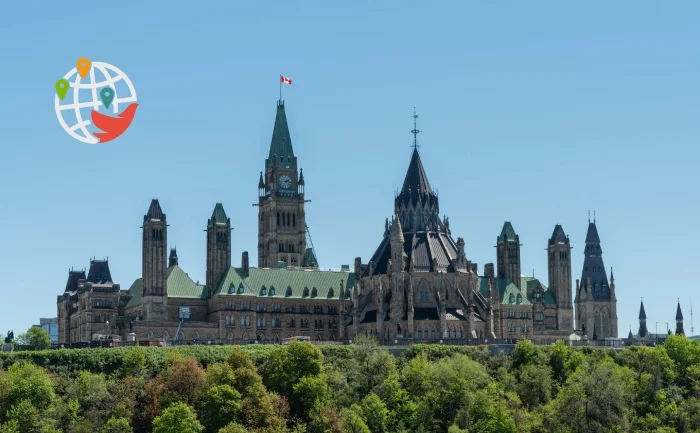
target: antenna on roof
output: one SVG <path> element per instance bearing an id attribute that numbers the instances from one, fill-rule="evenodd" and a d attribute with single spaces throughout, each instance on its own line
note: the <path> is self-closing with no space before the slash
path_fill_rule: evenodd
<path id="1" fill-rule="evenodd" d="M 692 296 L 690 299 L 690 305 L 691 323 L 691 337 L 694 333 L 693 315 L 692 300 Z"/>
<path id="2" fill-rule="evenodd" d="M 419 117 L 416 111 L 415 106 L 414 109 L 414 113 L 412 117 L 413 117 L 414 121 L 414 126 L 413 130 L 409 131 L 414 135 L 414 143 L 413 145 L 415 151 L 418 147 L 420 147 L 417 142 L 417 136 L 421 131 L 417 129 L 417 118 Z"/>

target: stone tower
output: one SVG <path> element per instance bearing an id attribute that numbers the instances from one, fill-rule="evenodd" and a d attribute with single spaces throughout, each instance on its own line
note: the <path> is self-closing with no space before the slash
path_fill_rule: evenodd
<path id="1" fill-rule="evenodd" d="M 142 260 L 142 315 L 144 320 L 167 321 L 167 227 L 166 216 L 163 212 L 157 199 L 153 199 L 143 221 Z"/>
<path id="2" fill-rule="evenodd" d="M 604 339 L 610 337 L 617 338 L 618 334 L 615 287 L 613 281 L 609 286 L 607 276 L 602 257 L 602 249 L 595 221 L 589 223 L 585 244 L 584 259 L 581 281 L 577 281 L 575 305 L 576 309 L 576 324 L 579 329 L 585 329 L 589 339 L 594 328 L 599 339 Z"/>
<path id="3" fill-rule="evenodd" d="M 548 272 L 550 289 L 555 295 L 557 306 L 557 330 L 573 331 L 574 327 L 572 294 L 571 258 L 570 254 L 571 248 L 569 239 L 563 230 L 562 226 L 557 224 L 555 227 L 552 235 L 548 242 Z"/>
<path id="4" fill-rule="evenodd" d="M 497 276 L 500 278 L 505 278 L 513 282 L 519 288 L 521 288 L 521 271 L 520 248 L 519 237 L 515 232 L 511 223 L 506 220 L 500 234 L 497 239 L 497 262 L 498 272 Z"/>
<path id="5" fill-rule="evenodd" d="M 683 317 L 680 304 L 678 300 L 678 302 L 676 316 L 676 329 L 675 334 L 678 335 L 684 335 L 683 322 Z"/>
<path id="6" fill-rule="evenodd" d="M 228 218 L 221 203 L 217 203 L 211 217 L 208 221 L 207 226 L 207 245 L 206 280 L 207 294 L 208 298 L 212 297 L 221 280 L 227 272 L 231 265 L 231 231 L 230 218 Z"/>
<path id="7" fill-rule="evenodd" d="M 643 339 L 648 337 L 648 332 L 646 324 L 646 319 L 647 319 L 643 303 L 643 301 L 642 300 L 640 305 L 639 320 L 639 326 L 638 337 Z"/>
<path id="8" fill-rule="evenodd" d="M 278 101 L 275 123 L 268 157 L 265 162 L 265 172 L 260 174 L 259 187 L 259 229 L 258 266 L 262 268 L 274 268 L 279 260 L 288 266 L 301 267 L 306 251 L 306 230 L 304 206 L 304 186 L 303 171 L 297 171 L 297 159 L 294 154 L 286 117 L 284 102 Z"/>

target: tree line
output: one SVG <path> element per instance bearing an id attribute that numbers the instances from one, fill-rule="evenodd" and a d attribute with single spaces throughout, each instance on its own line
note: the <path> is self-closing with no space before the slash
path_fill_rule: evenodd
<path id="1" fill-rule="evenodd" d="M 297 341 L 287 346 L 145 347 L 94 349 L 27 351 L 0 354 L 0 433 L 122 433 L 143 432 L 166 433 L 426 433 L 430 432 L 529 433 L 700 432 L 700 342 L 673 335 L 658 347 L 633 347 L 621 350 L 567 347 L 562 341 L 550 346 L 536 346 L 526 340 L 520 341 L 510 355 L 491 356 L 487 347 L 416 345 L 395 357 L 369 337 L 359 337 L 352 345 L 319 347 Z"/>

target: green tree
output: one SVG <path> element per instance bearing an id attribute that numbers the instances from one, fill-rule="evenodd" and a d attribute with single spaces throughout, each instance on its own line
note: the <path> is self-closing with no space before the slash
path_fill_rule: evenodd
<path id="1" fill-rule="evenodd" d="M 27 332 L 19 335 L 16 341 L 18 345 L 26 346 L 28 350 L 45 350 L 51 348 L 51 341 L 49 333 L 44 329 L 39 326 L 33 326 L 27 330 Z"/>
<path id="2" fill-rule="evenodd" d="M 359 405 L 353 405 L 352 409 L 360 415 L 372 433 L 383 433 L 387 431 L 389 416 L 389 411 L 386 405 L 377 394 L 371 393 L 361 401 Z"/>
<path id="3" fill-rule="evenodd" d="M 20 431 L 23 433 L 41 433 L 41 428 L 42 426 L 40 410 L 35 407 L 30 401 L 25 399 L 18 402 L 11 407 L 7 414 L 7 419 L 16 421 Z"/>
<path id="4" fill-rule="evenodd" d="M 233 422 L 218 430 L 218 433 L 248 433 L 251 431 L 247 429 L 242 425 L 234 422 Z"/>
<path id="5" fill-rule="evenodd" d="M 142 374 L 146 371 L 147 361 L 147 357 L 145 348 L 140 346 L 135 346 L 129 348 L 123 358 L 123 371 L 125 375 L 138 375 Z"/>
<path id="6" fill-rule="evenodd" d="M 206 378 L 207 386 L 228 385 L 235 388 L 236 384 L 236 378 L 233 369 L 229 363 L 223 362 L 217 362 L 219 363 L 210 364 L 206 370 Z"/>
<path id="7" fill-rule="evenodd" d="M 100 433 L 133 433 L 133 430 L 128 419 L 124 418 L 120 418 L 112 417 L 105 424 L 102 429 Z"/>
<path id="8" fill-rule="evenodd" d="M 204 428 L 197 419 L 196 413 L 192 407 L 183 402 L 176 402 L 163 411 L 162 415 L 155 418 L 153 422 L 153 433 L 202 433 Z"/>
<path id="9" fill-rule="evenodd" d="M 255 365 L 252 360 L 249 353 L 245 350 L 238 347 L 234 347 L 231 351 L 229 356 L 226 362 L 231 366 L 233 370 L 240 368 L 246 368 L 250 369 L 255 370 Z"/>
<path id="10" fill-rule="evenodd" d="M 535 408 L 550 401 L 551 397 L 552 382 L 551 377 L 551 371 L 549 367 L 530 364 L 525 364 L 520 368 L 519 377 L 518 395 L 523 403 L 531 409 Z"/>
<path id="11" fill-rule="evenodd" d="M 358 366 L 353 372 L 351 379 L 352 384 L 356 390 L 357 396 L 364 396 L 374 391 L 376 387 L 380 386 L 388 376 L 396 371 L 396 362 L 395 357 L 388 352 L 385 348 L 379 346 L 376 340 L 372 337 L 360 334 L 356 336 L 352 346 L 352 355 Z"/>
<path id="12" fill-rule="evenodd" d="M 293 397 L 290 404 L 293 413 L 298 414 L 308 421 L 309 415 L 313 410 L 322 408 L 326 405 L 328 398 L 328 387 L 325 375 L 321 374 L 316 376 L 312 375 L 301 378 L 293 387 Z"/>
<path id="13" fill-rule="evenodd" d="M 242 409 L 241 394 L 229 385 L 218 385 L 210 388 L 206 391 L 201 403 L 201 411 L 200 419 L 208 432 L 215 432 L 237 419 L 241 414 Z"/>
<path id="14" fill-rule="evenodd" d="M 0 422 L 0 433 L 21 433 L 19 423 L 15 420 L 10 420 L 4 423 Z"/>
<path id="15" fill-rule="evenodd" d="M 321 372 L 323 355 L 318 347 L 306 342 L 293 342 L 288 346 L 279 348 L 270 353 L 262 368 L 262 375 L 265 383 L 270 390 L 277 392 L 285 396 L 291 396 L 293 391 L 293 387 L 302 377 L 318 375 Z"/>
<path id="16" fill-rule="evenodd" d="M 356 412 L 352 410 L 344 410 L 341 414 L 341 424 L 344 432 L 349 433 L 372 433 L 360 415 Z"/>
<path id="17" fill-rule="evenodd" d="M 163 399 L 166 405 L 172 402 L 181 401 L 189 405 L 193 405 L 204 388 L 206 381 L 206 376 L 205 372 L 197 360 L 191 356 L 181 358 L 177 358 L 172 359 L 170 366 L 162 373 L 162 377 L 165 388 Z"/>
<path id="18" fill-rule="evenodd" d="M 7 379 L 10 385 L 10 390 L 9 395 L 5 396 L 6 401 L 5 404 L 9 406 L 24 400 L 28 401 L 36 408 L 41 411 L 47 409 L 52 403 L 55 397 L 54 389 L 54 385 L 47 371 L 42 368 L 31 363 L 18 363 L 11 366 L 8 370 L 7 375 Z"/>

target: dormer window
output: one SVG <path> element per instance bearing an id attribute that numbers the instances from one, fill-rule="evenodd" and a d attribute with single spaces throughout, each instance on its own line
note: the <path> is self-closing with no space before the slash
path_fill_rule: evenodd
<path id="1" fill-rule="evenodd" d="M 515 302 L 515 296 L 512 294 L 510 294 L 509 298 L 509 302 L 510 304 L 514 304 Z"/>
<path id="2" fill-rule="evenodd" d="M 286 291 L 286 295 L 284 295 L 288 297 L 292 295 L 292 288 L 289 286 L 288 286 Z"/>
<path id="3" fill-rule="evenodd" d="M 332 298 L 334 295 L 334 290 L 333 288 L 329 288 L 328 294 L 328 298 Z"/>
<path id="4" fill-rule="evenodd" d="M 317 295 L 317 291 L 316 287 L 314 287 L 312 288 L 311 297 L 316 297 Z"/>
<path id="5" fill-rule="evenodd" d="M 240 294 L 244 293 L 244 288 L 242 284 L 240 286 L 239 284 L 238 290 L 238 294 Z"/>
<path id="6" fill-rule="evenodd" d="M 523 295 L 519 294 L 517 296 L 517 304 L 521 304 L 522 302 L 522 296 Z"/>
<path id="7" fill-rule="evenodd" d="M 265 286 L 262 286 L 260 293 L 263 296 L 267 294 L 267 291 Z"/>
<path id="8" fill-rule="evenodd" d="M 274 296 L 275 294 L 275 290 L 274 286 L 271 286 L 269 293 L 270 296 Z"/>
<path id="9" fill-rule="evenodd" d="M 303 291 L 303 295 L 301 296 L 305 297 L 308 297 L 309 295 L 309 291 L 308 287 L 305 287 Z"/>

